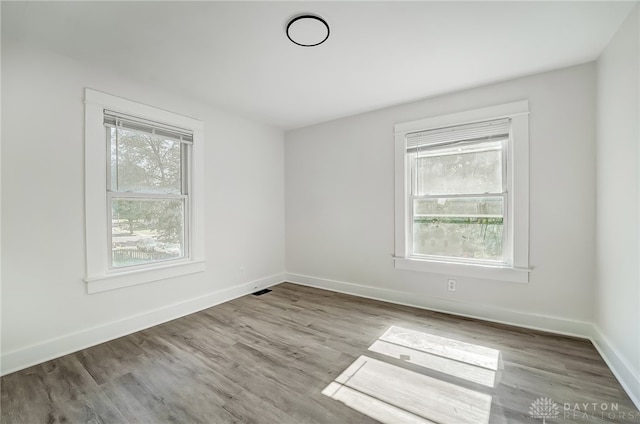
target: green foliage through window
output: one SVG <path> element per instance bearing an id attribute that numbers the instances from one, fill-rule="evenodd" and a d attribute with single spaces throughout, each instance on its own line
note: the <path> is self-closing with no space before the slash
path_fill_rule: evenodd
<path id="1" fill-rule="evenodd" d="M 482 140 L 477 142 L 455 143 L 438 146 L 417 147 L 408 153 L 412 165 L 411 182 L 413 221 L 413 255 L 419 255 L 488 261 L 502 261 L 504 246 L 504 160 L 502 140 Z"/>
<path id="2" fill-rule="evenodd" d="M 145 132 L 122 128 L 108 127 L 107 132 L 110 141 L 111 203 L 111 214 L 112 266 L 116 268 L 181 258 L 185 256 L 185 228 L 186 198 L 184 194 L 183 167 L 186 145 L 177 140 Z"/>

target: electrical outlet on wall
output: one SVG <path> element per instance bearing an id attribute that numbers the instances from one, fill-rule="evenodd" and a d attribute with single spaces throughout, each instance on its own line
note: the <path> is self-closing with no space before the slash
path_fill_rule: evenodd
<path id="1" fill-rule="evenodd" d="M 456 291 L 456 280 L 454 279 L 448 279 L 448 290 L 451 291 Z"/>

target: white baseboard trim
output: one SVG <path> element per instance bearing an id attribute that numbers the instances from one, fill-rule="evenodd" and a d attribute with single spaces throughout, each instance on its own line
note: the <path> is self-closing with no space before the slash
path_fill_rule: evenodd
<path id="1" fill-rule="evenodd" d="M 593 323 L 543 315 L 526 313 L 493 306 L 454 301 L 447 299 L 420 296 L 415 293 L 397 291 L 292 273 L 285 273 L 285 281 L 301 285 L 409 306 L 440 312 L 505 324 L 563 335 L 578 337 L 590 340 L 636 406 L 640 411 L 640 379 L 628 362 Z"/>
<path id="2" fill-rule="evenodd" d="M 284 274 L 275 274 L 263 278 L 220 290 L 198 297 L 152 310 L 123 319 L 62 336 L 2 354 L 0 375 L 4 375 L 102 343 L 197 312 L 251 293 L 257 290 L 281 283 L 284 279 Z"/>
<path id="3" fill-rule="evenodd" d="M 288 273 L 284 275 L 288 282 L 378 300 L 440 312 L 505 324 L 564 335 L 589 339 L 592 333 L 592 323 L 538 314 L 525 313 L 505 308 L 481 304 L 456 301 L 433 297 L 428 297 L 423 294 L 406 292 L 356 284 L 292 273 Z"/>
<path id="4" fill-rule="evenodd" d="M 136 315 L 127 318 L 62 336 L 2 354 L 0 375 L 4 375 L 111 340 L 203 310 L 248 294 L 260 289 L 276 285 L 284 281 L 296 284 L 424 309 L 565 335 L 590 339 L 611 370 L 636 406 L 640 411 L 640 378 L 627 361 L 610 342 L 597 326 L 591 323 L 535 314 L 530 314 L 499 307 L 453 301 L 447 299 L 419 297 L 414 293 L 391 290 L 292 273 L 276 274 Z"/>
<path id="5" fill-rule="evenodd" d="M 635 405 L 638 410 L 640 410 L 640 375 L 634 371 L 630 363 L 619 352 L 604 334 L 598 326 L 594 324 L 591 340 L 595 347 L 602 357 L 607 365 L 611 370 Z"/>

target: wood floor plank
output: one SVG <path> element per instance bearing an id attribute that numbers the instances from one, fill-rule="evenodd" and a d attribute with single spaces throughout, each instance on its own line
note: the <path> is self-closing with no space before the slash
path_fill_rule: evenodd
<path id="1" fill-rule="evenodd" d="M 640 423 L 639 413 L 589 341 L 392 304 L 286 283 L 261 296 L 248 296 L 2 377 L 0 381 L 0 422 L 10 424 L 69 423 L 108 423 L 299 424 L 448 423 L 465 422 L 502 424 L 542 422 L 529 414 L 532 402 L 541 397 L 552 398 L 562 409 L 565 402 L 593 402 L 617 405 L 617 415 L 609 416 L 596 413 L 567 415 L 563 409 L 550 423 Z M 358 368 L 366 357 L 366 368 Z"/>

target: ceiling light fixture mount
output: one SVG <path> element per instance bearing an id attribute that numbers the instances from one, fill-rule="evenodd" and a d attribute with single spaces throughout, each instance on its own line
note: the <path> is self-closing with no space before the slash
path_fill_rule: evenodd
<path id="1" fill-rule="evenodd" d="M 313 14 L 301 14 L 289 20 L 286 29 L 286 34 L 290 41 L 297 45 L 305 47 L 310 47 L 317 46 L 325 42 L 329 38 L 330 30 L 328 23 L 324 19 L 317 15 Z"/>

